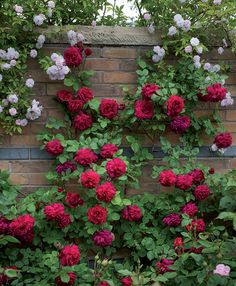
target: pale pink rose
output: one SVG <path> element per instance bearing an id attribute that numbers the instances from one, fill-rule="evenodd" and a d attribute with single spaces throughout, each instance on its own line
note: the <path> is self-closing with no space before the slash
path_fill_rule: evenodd
<path id="1" fill-rule="evenodd" d="M 218 264 L 214 270 L 213 273 L 216 274 L 220 275 L 221 276 L 229 276 L 230 272 L 230 267 L 226 265 L 222 264 Z"/>

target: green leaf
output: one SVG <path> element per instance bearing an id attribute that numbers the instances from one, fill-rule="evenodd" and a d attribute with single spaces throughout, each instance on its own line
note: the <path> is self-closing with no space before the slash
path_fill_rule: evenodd
<path id="1" fill-rule="evenodd" d="M 69 86 L 67 87 L 73 86 L 74 82 L 75 81 L 71 78 L 65 78 L 64 81 L 65 86 Z"/>
<path id="2" fill-rule="evenodd" d="M 60 277 L 63 283 L 68 283 L 70 279 L 70 277 L 67 273 L 64 273 L 60 274 Z"/>
<path id="3" fill-rule="evenodd" d="M 13 269 L 9 269 L 5 270 L 6 277 L 7 276 L 11 278 L 17 277 L 17 271 Z"/>

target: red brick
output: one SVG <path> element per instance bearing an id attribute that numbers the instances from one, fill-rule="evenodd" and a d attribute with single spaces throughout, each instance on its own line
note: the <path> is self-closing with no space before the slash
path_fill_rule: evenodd
<path id="1" fill-rule="evenodd" d="M 85 69 L 91 69 L 97 71 L 107 71 L 119 70 L 120 60 L 110 60 L 103 58 L 99 58 L 101 59 L 90 59 L 86 61 Z"/>
<path id="2" fill-rule="evenodd" d="M 102 57 L 107 58 L 116 58 L 129 59 L 136 58 L 137 56 L 137 52 L 135 48 L 121 48 L 105 47 L 102 51 Z"/>
<path id="3" fill-rule="evenodd" d="M 0 170 L 7 170 L 8 172 L 9 168 L 9 162 L 7 161 L 0 161 Z"/>
<path id="4" fill-rule="evenodd" d="M 52 170 L 52 161 L 44 161 L 46 160 L 41 161 L 37 160 L 38 161 L 10 161 L 11 167 L 11 172 L 14 173 L 44 173 L 50 171 L 48 170 Z"/>
<path id="5" fill-rule="evenodd" d="M 40 144 L 37 140 L 35 136 L 36 135 L 15 135 L 10 138 L 10 143 L 11 147 L 23 147 L 27 148 L 28 147 L 39 146 Z"/>
<path id="6" fill-rule="evenodd" d="M 104 83 L 118 83 L 122 84 L 131 83 L 135 83 L 137 78 L 135 73 L 121 72 L 109 72 L 111 73 L 105 72 L 104 75 Z"/>
<path id="7" fill-rule="evenodd" d="M 236 110 L 227 110 L 226 115 L 226 120 L 229 121 L 236 121 Z"/>
<path id="8" fill-rule="evenodd" d="M 49 84 L 48 82 L 46 86 L 47 94 L 47 95 L 51 96 L 55 96 L 57 92 L 58 91 L 62 89 L 64 89 L 72 91 L 72 88 L 68 87 L 67 87 L 62 83 L 64 82 L 59 83 L 55 83 L 51 82 Z"/>
<path id="9" fill-rule="evenodd" d="M 236 85 L 236 73 L 229 73 L 228 78 L 226 81 L 226 84 L 231 84 Z"/>

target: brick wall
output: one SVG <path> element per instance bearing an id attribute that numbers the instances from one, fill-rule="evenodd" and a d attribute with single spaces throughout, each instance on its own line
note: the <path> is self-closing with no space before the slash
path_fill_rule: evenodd
<path id="1" fill-rule="evenodd" d="M 99 27 L 95 29 L 84 27 L 82 30 L 86 37 L 87 42 L 93 49 L 93 54 L 87 62 L 86 67 L 95 70 L 96 74 L 93 78 L 93 88 L 96 98 L 113 97 L 122 101 L 122 90 L 121 85 L 126 84 L 132 86 L 135 84 L 136 59 L 152 46 L 160 39 L 160 35 L 149 35 L 145 29 L 137 28 L 111 28 L 107 27 L 103 28 Z M 31 59 L 28 63 L 29 69 L 29 74 L 34 78 L 36 82 L 34 90 L 38 98 L 45 108 L 40 119 L 26 127 L 21 135 L 9 136 L 4 136 L 4 141 L 0 149 L 0 168 L 9 170 L 11 174 L 11 181 L 15 184 L 22 184 L 24 192 L 30 192 L 40 186 L 47 186 L 47 181 L 45 178 L 45 174 L 51 167 L 52 162 L 44 152 L 39 150 L 40 143 L 36 141 L 36 135 L 43 127 L 48 116 L 56 116 L 63 117 L 58 105 L 53 99 L 57 90 L 64 87 L 60 81 L 50 81 L 45 72 L 41 70 L 39 65 L 36 60 Z M 205 164 L 215 167 L 217 171 L 223 172 L 232 168 L 236 168 L 236 110 L 235 105 L 228 108 L 221 108 L 220 112 L 226 128 L 233 133 L 234 145 L 223 157 L 212 157 L 215 155 L 210 153 L 208 146 L 212 139 L 205 138 L 205 147 L 201 148 L 199 160 Z M 232 66 L 227 85 L 233 96 L 236 96 L 236 56 L 227 49 L 223 55 L 219 56 L 215 47 L 211 52 L 207 56 L 210 62 L 216 63 L 223 60 Z M 55 36 L 51 42 L 48 42 L 43 49 L 44 54 L 50 55 L 53 52 L 63 52 L 66 46 L 64 34 L 60 34 L 59 38 Z M 150 179 L 151 169 L 151 165 L 145 167 L 141 181 L 142 190 L 150 190 L 154 192 L 158 190 L 157 184 Z M 203 103 L 196 107 L 196 111 L 199 115 L 206 114 L 212 107 Z M 160 160 L 162 156 L 158 147 L 158 141 L 155 154 L 156 160 Z M 166 134 L 173 142 L 177 142 L 177 137 L 172 134 Z M 148 140 L 146 140 L 146 145 L 148 145 Z"/>

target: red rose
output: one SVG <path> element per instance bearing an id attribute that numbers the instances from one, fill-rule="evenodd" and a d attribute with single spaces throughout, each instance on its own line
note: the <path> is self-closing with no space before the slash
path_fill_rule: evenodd
<path id="1" fill-rule="evenodd" d="M 190 202 L 181 207 L 181 212 L 188 215 L 190 217 L 194 217 L 194 216 L 198 211 L 198 209 L 196 205 L 195 204 L 195 203 Z"/>
<path id="2" fill-rule="evenodd" d="M 121 176 L 125 174 L 126 170 L 126 165 L 124 161 L 118 158 L 115 158 L 107 162 L 106 167 L 107 174 L 112 178 L 116 178 Z"/>
<path id="3" fill-rule="evenodd" d="M 111 246 L 114 239 L 114 234 L 108 230 L 104 229 L 100 231 L 96 231 L 92 238 L 93 241 L 96 246 L 107 247 L 107 246 Z"/>
<path id="4" fill-rule="evenodd" d="M 108 203 L 113 199 L 116 193 L 116 190 L 114 186 L 110 182 L 106 182 L 98 187 L 97 186 L 96 192 L 96 196 L 98 200 Z"/>
<path id="5" fill-rule="evenodd" d="M 131 222 L 140 220 L 142 217 L 143 216 L 142 213 L 141 209 L 136 205 L 130 205 L 126 206 L 126 208 L 122 210 L 122 218 L 126 220 L 131 221 Z"/>
<path id="6" fill-rule="evenodd" d="M 26 242 L 31 243 L 34 237 L 34 233 L 33 229 L 34 225 L 34 218 L 32 217 L 28 214 L 24 215 L 22 215 L 12 221 L 9 226 L 9 230 L 10 234 L 18 239 L 23 242 Z"/>
<path id="7" fill-rule="evenodd" d="M 54 203 L 50 205 L 44 207 L 44 213 L 48 221 L 49 220 L 54 220 L 59 216 L 63 214 L 64 214 L 64 206 L 62 204 L 58 203 Z"/>
<path id="8" fill-rule="evenodd" d="M 72 266 L 78 264 L 80 260 L 80 253 L 79 249 L 77 245 L 71 244 L 73 245 L 68 245 L 64 247 L 61 251 L 59 255 L 59 258 L 61 266 Z"/>
<path id="9" fill-rule="evenodd" d="M 106 208 L 103 207 L 99 205 L 95 205 L 94 207 L 88 209 L 88 220 L 92 223 L 98 225 L 105 223 L 107 218 L 107 212 Z"/>
<path id="10" fill-rule="evenodd" d="M 91 89 L 87 87 L 83 87 L 79 89 L 77 93 L 77 97 L 84 103 L 85 103 L 93 99 L 93 93 Z"/>
<path id="11" fill-rule="evenodd" d="M 78 67 L 82 62 L 82 57 L 80 52 L 78 48 L 74 47 L 68 47 L 64 52 L 64 58 L 67 66 L 72 67 Z"/>
<path id="12" fill-rule="evenodd" d="M 97 155 L 89 148 L 82 148 L 77 151 L 74 157 L 74 160 L 79 164 L 83 166 L 87 166 L 97 161 L 98 159 Z"/>
<path id="13" fill-rule="evenodd" d="M 173 272 L 173 270 L 169 269 L 169 265 L 170 266 L 174 264 L 174 260 L 164 259 L 160 259 L 162 260 L 156 263 L 156 267 L 160 268 L 159 269 L 159 273 L 162 274 L 163 274 L 167 272 Z"/>
<path id="14" fill-rule="evenodd" d="M 183 174 L 185 175 L 177 175 L 177 177 L 175 185 L 176 187 L 182 190 L 186 190 L 192 187 L 193 179 L 193 177 L 192 176 L 188 174 Z"/>
<path id="15" fill-rule="evenodd" d="M 194 169 L 193 171 L 188 174 L 191 175 L 193 178 L 193 183 L 196 184 L 197 184 L 205 180 L 205 177 L 203 171 L 199 169 Z"/>
<path id="16" fill-rule="evenodd" d="M 176 180 L 176 176 L 172 170 L 165 170 L 161 172 L 159 176 L 159 183 L 164 186 L 169 187 L 175 185 Z"/>
<path id="17" fill-rule="evenodd" d="M 198 232 L 196 233 L 204 232 L 205 230 L 205 222 L 201 219 L 195 219 L 197 220 L 192 220 L 191 224 L 186 226 L 187 231 Z"/>
<path id="18" fill-rule="evenodd" d="M 106 159 L 109 158 L 113 158 L 113 155 L 118 151 L 118 147 L 116 145 L 112 144 L 106 144 L 102 146 L 100 154 L 102 158 Z"/>
<path id="19" fill-rule="evenodd" d="M 132 276 L 127 276 L 129 277 L 125 277 L 121 279 L 122 285 L 123 286 L 132 286 L 133 281 L 131 277 Z"/>
<path id="20" fill-rule="evenodd" d="M 151 96 L 154 94 L 156 94 L 156 92 L 159 88 L 159 86 L 157 86 L 157 85 L 153 83 L 154 84 L 148 84 L 143 87 L 142 90 L 143 99 L 146 100 L 151 99 Z"/>
<path id="21" fill-rule="evenodd" d="M 189 249 L 185 249 L 185 251 L 190 253 L 201 254 L 203 249 L 205 248 L 202 246 L 197 248 L 196 247 L 192 247 Z"/>
<path id="22" fill-rule="evenodd" d="M 96 187 L 97 186 L 98 186 L 100 179 L 100 175 L 95 172 L 91 170 L 90 170 L 86 172 L 83 172 L 81 175 L 81 184 L 86 188 L 91 189 Z"/>
<path id="23" fill-rule="evenodd" d="M 61 102 L 68 102 L 66 101 L 72 100 L 73 96 L 73 95 L 70 91 L 64 90 L 59 90 L 56 94 L 57 99 Z"/>
<path id="24" fill-rule="evenodd" d="M 83 200 L 81 199 L 79 194 L 78 193 L 74 193 L 68 192 L 67 191 L 66 196 L 65 202 L 68 203 L 70 208 L 74 208 L 78 206 L 79 205 L 83 205 Z"/>
<path id="25" fill-rule="evenodd" d="M 230 133 L 228 132 L 224 132 L 226 133 L 222 133 L 216 136 L 214 140 L 214 144 L 216 144 L 216 145 L 219 149 L 223 148 L 227 148 L 231 146 L 232 142 L 232 137 Z"/>
<path id="26" fill-rule="evenodd" d="M 110 286 L 110 284 L 108 282 L 104 281 L 101 282 L 97 285 L 100 286 Z"/>
<path id="27" fill-rule="evenodd" d="M 180 215 L 176 213 L 173 213 L 168 215 L 164 218 L 163 219 L 163 223 L 168 226 L 172 227 L 176 227 L 181 223 L 181 219 Z"/>
<path id="28" fill-rule="evenodd" d="M 58 174 L 67 173 L 67 172 L 69 169 L 71 174 L 72 173 L 76 170 L 76 166 L 75 166 L 74 162 L 67 161 L 69 162 L 66 162 L 62 164 L 58 164 L 56 167 L 56 171 Z"/>
<path id="29" fill-rule="evenodd" d="M 172 94 L 166 103 L 167 111 L 166 111 L 168 116 L 173 117 L 177 116 L 178 115 L 183 111 L 184 107 L 184 100 L 180 97 Z"/>
<path id="30" fill-rule="evenodd" d="M 58 216 L 57 216 L 56 220 L 59 227 L 62 229 L 71 224 L 71 218 L 69 214 L 65 213 L 62 214 Z"/>
<path id="31" fill-rule="evenodd" d="M 119 110 L 124 110 L 125 108 L 125 104 L 119 104 L 118 107 Z"/>
<path id="32" fill-rule="evenodd" d="M 92 49 L 90 48 L 85 48 L 84 52 L 86 56 L 87 57 L 91 55 L 92 55 Z"/>
<path id="33" fill-rule="evenodd" d="M 100 104 L 99 109 L 100 115 L 111 120 L 112 119 L 116 117 L 118 113 L 118 105 L 116 101 L 117 100 L 111 99 L 102 99 L 101 103 Z"/>
<path id="34" fill-rule="evenodd" d="M 201 93 L 200 93 L 197 95 L 199 100 L 202 101 L 218 102 L 223 100 L 225 98 L 227 91 L 227 89 L 222 87 L 222 85 L 220 83 L 216 83 L 211 86 L 208 86 L 206 89 L 206 95 L 204 95 Z"/>
<path id="35" fill-rule="evenodd" d="M 69 100 L 67 105 L 69 112 L 80 112 L 83 107 L 84 104 L 82 100 L 78 99 L 72 99 L 70 100 Z"/>
<path id="36" fill-rule="evenodd" d="M 207 185 L 200 185 L 196 187 L 193 193 L 194 196 L 197 201 L 202 201 L 206 199 L 207 199 L 210 194 L 210 191 Z"/>
<path id="37" fill-rule="evenodd" d="M 152 119 L 154 114 L 154 106 L 152 102 L 153 101 L 143 100 L 137 100 L 135 103 L 135 108 L 134 106 L 135 111 L 134 114 L 136 118 L 143 120 L 148 119 Z"/>
<path id="38" fill-rule="evenodd" d="M 191 121 L 189 117 L 187 116 L 175 116 L 177 117 L 173 118 L 170 124 L 170 129 L 175 132 L 175 133 L 180 134 L 184 133 L 190 126 L 191 125 Z"/>
<path id="39" fill-rule="evenodd" d="M 184 245 L 183 240 L 181 237 L 177 237 L 174 241 L 174 248 L 181 247 Z"/>
<path id="40" fill-rule="evenodd" d="M 57 277 L 55 280 L 55 284 L 59 286 L 61 286 L 74 285 L 76 278 L 77 277 L 75 273 L 73 272 L 69 272 L 68 274 L 70 278 L 68 282 L 67 283 L 63 282 L 62 281 L 60 277 Z"/>
<path id="41" fill-rule="evenodd" d="M 210 168 L 208 171 L 209 174 L 214 174 L 215 172 L 214 168 Z"/>
<path id="42" fill-rule="evenodd" d="M 9 231 L 9 226 L 11 222 L 11 221 L 7 219 L 4 217 L 0 217 L 0 235 L 5 234 L 3 235 L 7 235 Z"/>
<path id="43" fill-rule="evenodd" d="M 75 128 L 80 130 L 81 131 L 85 130 L 89 128 L 93 125 L 93 120 L 91 116 L 86 114 L 82 112 L 79 113 L 79 114 L 75 116 L 74 121 L 74 126 Z"/>
<path id="44" fill-rule="evenodd" d="M 47 142 L 46 146 L 45 144 L 45 149 L 49 154 L 57 156 L 58 155 L 62 154 L 64 149 L 62 145 L 61 146 L 61 142 L 58 139 L 54 139 L 54 140 Z"/>

